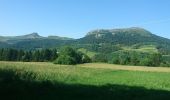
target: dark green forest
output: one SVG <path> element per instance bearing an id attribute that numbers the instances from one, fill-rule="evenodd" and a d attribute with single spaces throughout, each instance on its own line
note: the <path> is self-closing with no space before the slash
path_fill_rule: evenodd
<path id="1" fill-rule="evenodd" d="M 0 49 L 0 60 L 3 61 L 23 61 L 28 62 L 32 61 L 39 62 L 48 61 L 52 61 L 56 59 L 57 57 L 57 50 L 55 49 L 50 49 L 34 50 L 35 51 L 27 50 L 29 51 L 24 50 L 10 49 Z"/>
<path id="2" fill-rule="evenodd" d="M 82 53 L 77 51 L 70 47 L 65 47 L 61 48 L 58 52 L 57 49 L 48 49 L 36 50 L 30 51 L 32 50 L 27 51 L 14 49 L 0 49 L 0 60 L 3 61 L 16 61 L 33 62 L 53 62 L 54 60 L 54 63 L 59 64 L 65 64 L 70 65 L 83 63 L 87 63 L 91 62 L 91 59 L 86 55 Z"/>

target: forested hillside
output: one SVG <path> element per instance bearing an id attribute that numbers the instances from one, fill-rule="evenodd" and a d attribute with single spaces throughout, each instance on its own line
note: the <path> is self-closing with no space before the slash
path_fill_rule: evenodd
<path id="1" fill-rule="evenodd" d="M 0 48 L 9 48 L 33 52 L 41 50 L 51 49 L 55 49 L 59 50 L 61 47 L 65 46 L 69 46 L 80 52 L 89 56 L 92 62 L 103 62 L 119 64 L 132 65 L 137 65 L 158 66 L 169 66 L 170 52 L 170 40 L 153 34 L 147 30 L 146 30 L 142 28 L 135 27 L 131 27 L 133 28 L 115 29 L 101 29 L 92 31 L 87 33 L 87 35 L 82 38 L 78 39 L 74 39 L 65 37 L 53 36 L 44 37 L 39 35 L 38 33 L 34 33 L 26 35 L 20 36 L 10 36 L 6 37 L 2 36 L 0 38 Z M 158 62 L 156 63 L 151 63 L 153 62 Z"/>

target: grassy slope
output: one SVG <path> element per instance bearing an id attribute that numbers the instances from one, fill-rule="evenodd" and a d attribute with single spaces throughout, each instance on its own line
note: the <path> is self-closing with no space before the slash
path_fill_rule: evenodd
<path id="1" fill-rule="evenodd" d="M 77 50 L 79 51 L 86 54 L 91 58 L 96 54 L 98 54 L 96 52 L 92 52 L 87 50 L 88 49 L 81 48 Z"/>
<path id="2" fill-rule="evenodd" d="M 64 99 L 65 100 L 69 99 L 74 100 L 77 98 L 77 100 L 81 98 L 85 100 L 89 99 L 98 100 L 107 100 L 115 98 L 117 100 L 121 99 L 122 100 L 126 100 L 127 98 L 133 100 L 147 100 L 153 99 L 157 100 L 166 99 L 170 99 L 170 70 L 167 68 L 158 68 L 160 72 L 154 68 L 143 67 L 137 68 L 139 67 L 134 67 L 130 68 L 130 66 L 121 66 L 106 64 L 87 64 L 83 65 L 71 66 L 56 65 L 49 63 L 34 63 L 12 62 L 0 62 L 0 69 L 3 70 L 11 68 L 17 70 L 15 73 L 23 73 L 19 76 L 21 76 L 26 72 L 32 72 L 36 74 L 35 81 L 41 83 L 33 83 L 25 88 L 29 87 L 29 89 L 34 88 L 47 88 L 47 97 L 41 98 L 41 100 L 47 100 L 47 98 L 62 98 L 63 100 L 64 95 L 69 97 Z M 49 81 L 51 83 L 41 85 L 45 81 Z M 33 97 L 34 99 L 37 95 L 37 90 L 32 89 L 36 92 Z M 56 97 L 58 92 L 62 96 Z M 3 90 L 2 84 L 0 87 Z M 29 96 L 24 92 L 26 96 L 31 97 Z M 10 85 L 13 86 L 10 81 Z M 56 91 L 51 93 L 50 91 Z M 137 71 L 133 70 L 136 69 Z M 121 96 L 124 95 L 125 97 Z M 29 82 L 26 83 L 29 84 Z M 43 87 L 38 87 L 41 86 Z"/>
<path id="3" fill-rule="evenodd" d="M 123 50 L 134 51 L 144 52 L 149 53 L 158 53 L 158 48 L 157 50 L 156 46 L 152 45 L 145 45 L 141 46 L 139 48 L 135 49 L 134 49 L 133 45 L 132 47 L 125 47 L 127 46 L 122 47 Z"/>

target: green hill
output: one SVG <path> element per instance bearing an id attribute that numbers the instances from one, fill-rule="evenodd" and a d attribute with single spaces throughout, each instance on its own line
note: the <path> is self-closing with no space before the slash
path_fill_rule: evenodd
<path id="1" fill-rule="evenodd" d="M 153 45 L 151 46 L 154 47 L 155 50 L 153 51 L 158 51 L 162 53 L 163 54 L 169 54 L 170 52 L 170 40 L 153 34 L 150 32 L 146 30 L 141 28 L 134 27 L 132 28 L 119 29 L 103 30 L 104 29 L 99 30 L 95 30 L 90 32 L 84 37 L 80 39 L 79 38 L 79 43 L 85 45 L 86 44 L 96 45 L 97 47 L 97 49 L 101 49 L 107 45 L 111 45 L 113 46 L 120 47 L 117 49 L 125 49 L 125 47 L 127 47 L 131 49 L 146 50 L 144 51 L 148 50 L 144 47 L 145 46 Z"/>
<path id="2" fill-rule="evenodd" d="M 157 36 L 146 30 L 141 28 L 127 28 L 125 29 L 120 29 L 104 30 L 97 30 L 89 32 L 85 37 L 80 39 L 80 42 L 83 43 L 108 43 L 117 44 L 128 45 L 130 46 L 136 44 L 151 44 L 151 43 L 153 44 L 168 43 L 169 45 L 170 41 L 169 39 L 166 39 L 162 37 Z"/>
<path id="3" fill-rule="evenodd" d="M 101 29 L 88 32 L 87 35 L 82 38 L 78 39 L 74 39 L 65 37 L 53 36 L 43 37 L 35 33 L 30 34 L 21 36 L 7 36 L 9 37 L 0 36 L 0 48 L 7 48 L 28 49 L 50 48 L 59 48 L 60 46 L 67 45 L 72 46 L 78 49 L 83 48 L 90 52 L 103 53 L 107 53 L 107 54 L 115 51 L 122 50 L 130 49 L 135 50 L 150 52 L 159 52 L 165 55 L 166 55 L 170 54 L 170 40 L 153 34 L 145 29 L 136 27 L 131 27 L 133 28 L 115 29 Z M 148 47 L 148 46 L 152 46 L 153 47 Z"/>

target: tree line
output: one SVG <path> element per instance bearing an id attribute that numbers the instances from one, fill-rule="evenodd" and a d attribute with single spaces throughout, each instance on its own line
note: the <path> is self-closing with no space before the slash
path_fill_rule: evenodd
<path id="1" fill-rule="evenodd" d="M 29 50 L 27 51 L 14 49 L 6 48 L 4 49 L 0 49 L 0 60 L 3 61 L 24 61 L 29 62 L 33 61 L 38 62 L 48 61 L 52 61 L 56 59 L 57 57 L 57 50 L 55 49 L 50 49 L 34 50 L 33 51 Z"/>
<path id="2" fill-rule="evenodd" d="M 168 67 L 170 66 L 169 59 L 170 57 L 168 56 L 163 56 L 159 53 L 151 53 L 135 51 L 118 51 L 108 54 L 99 53 L 92 57 L 92 61 L 95 62 L 101 62 L 115 64 L 125 65 L 142 66 L 155 66 Z"/>
<path id="3" fill-rule="evenodd" d="M 170 66 L 169 60 L 164 59 L 165 57 L 158 53 L 151 53 L 132 51 L 118 51 L 111 53 L 107 54 L 103 53 L 99 53 L 94 56 L 91 58 L 90 58 L 85 54 L 74 49 L 70 47 L 62 47 L 62 48 L 58 50 L 56 49 L 50 49 L 32 50 L 26 50 L 28 51 L 13 49 L 0 49 L 0 61 L 15 61 L 34 62 L 53 62 L 56 64 L 62 64 L 71 65 L 83 63 L 98 62 L 102 62 L 115 64 L 128 65 L 148 66 Z"/>
<path id="4" fill-rule="evenodd" d="M 144 52 L 130 51 L 121 51 L 113 53 L 112 52 L 112 57 L 110 61 L 110 63 L 125 65 L 131 65 L 146 66 L 160 66 L 163 61 L 162 59 L 162 55 L 159 53 L 148 53 Z"/>
<path id="5" fill-rule="evenodd" d="M 49 49 L 33 50 L 26 50 L 28 51 L 13 49 L 0 49 L 0 61 L 16 61 L 33 62 L 54 62 L 56 64 L 62 64 L 71 65 L 83 63 L 87 63 L 91 62 L 91 59 L 85 54 L 81 52 L 79 52 L 76 50 L 70 47 L 65 47 L 61 48 L 61 49 L 57 51 L 57 49 Z"/>

